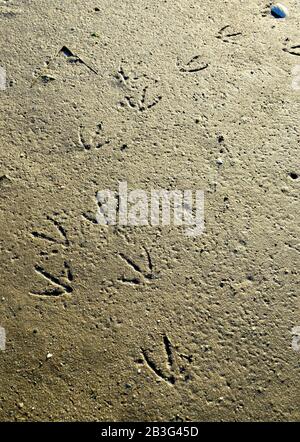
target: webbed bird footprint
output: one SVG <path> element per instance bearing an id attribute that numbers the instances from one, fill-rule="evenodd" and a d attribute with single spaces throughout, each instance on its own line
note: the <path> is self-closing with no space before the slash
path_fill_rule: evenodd
<path id="1" fill-rule="evenodd" d="M 180 72 L 187 73 L 196 73 L 205 69 L 209 66 L 207 62 L 202 61 L 201 55 L 197 55 L 193 57 L 185 64 L 184 64 L 179 61 L 178 60 L 177 65 L 178 67 Z"/>
<path id="2" fill-rule="evenodd" d="M 151 349 L 142 347 L 141 351 L 144 361 L 157 378 L 159 378 L 171 385 L 175 385 L 178 380 L 190 381 L 189 365 L 194 361 L 192 355 L 187 355 L 178 352 L 166 334 L 163 334 L 159 347 L 159 351 L 153 348 Z"/>
<path id="3" fill-rule="evenodd" d="M 222 28 L 221 28 L 216 37 L 216 38 L 220 39 L 224 42 L 229 43 L 236 44 L 236 40 L 243 34 L 241 32 L 237 32 L 229 25 L 227 25 Z"/>
<path id="4" fill-rule="evenodd" d="M 44 66 L 35 70 L 34 75 L 35 78 L 32 84 L 32 86 L 39 82 L 46 84 L 50 82 L 54 81 L 59 77 L 64 78 L 70 74 L 75 75 L 75 70 L 73 73 L 73 66 L 81 67 L 82 71 L 81 74 L 87 70 L 97 75 L 96 69 L 89 64 L 84 60 L 73 52 L 67 46 L 63 46 L 53 57 L 48 57 L 48 59 L 44 62 Z"/>
<path id="5" fill-rule="evenodd" d="M 87 126 L 81 125 L 79 128 L 79 134 L 78 132 L 80 144 L 84 147 L 85 150 L 89 150 L 93 148 L 97 149 L 103 147 L 111 142 L 110 138 L 106 135 L 103 129 L 103 122 L 99 122 L 94 128 Z"/>
<path id="6" fill-rule="evenodd" d="M 119 257 L 127 266 L 131 271 L 132 276 L 128 276 L 124 274 L 117 280 L 123 284 L 136 285 L 146 283 L 158 277 L 154 272 L 153 264 L 151 256 L 149 252 L 146 248 L 143 248 L 143 252 L 141 256 L 142 260 L 141 260 L 133 259 L 126 254 L 122 253 L 119 253 Z"/>
<path id="7" fill-rule="evenodd" d="M 300 44 L 291 44 L 289 39 L 287 38 L 284 43 L 284 46 L 283 51 L 287 52 L 292 55 L 296 56 L 300 56 Z"/>
<path id="8" fill-rule="evenodd" d="M 52 271 L 48 271 L 44 265 L 36 264 L 34 268 L 37 274 L 44 279 L 47 283 L 47 287 L 41 290 L 35 290 L 31 291 L 31 295 L 38 296 L 59 296 L 72 293 L 73 289 L 70 284 L 73 280 L 73 273 L 69 262 L 65 261 L 64 260 L 63 267 L 59 273 L 59 276 L 57 276 L 57 272 Z"/>

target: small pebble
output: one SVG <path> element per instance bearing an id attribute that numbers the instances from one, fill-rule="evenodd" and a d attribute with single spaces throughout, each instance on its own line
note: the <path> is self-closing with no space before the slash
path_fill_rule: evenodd
<path id="1" fill-rule="evenodd" d="M 288 15 L 288 11 L 287 7 L 281 4 L 282 3 L 277 3 L 271 7 L 271 13 L 273 16 L 274 17 L 278 19 L 286 18 Z"/>
<path id="2" fill-rule="evenodd" d="M 49 353 L 47 353 L 46 358 L 47 360 L 53 357 L 53 354 Z"/>

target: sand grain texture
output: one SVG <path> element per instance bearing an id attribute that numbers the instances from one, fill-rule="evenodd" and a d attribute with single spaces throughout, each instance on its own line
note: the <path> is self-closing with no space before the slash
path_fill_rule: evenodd
<path id="1" fill-rule="evenodd" d="M 289 1 L 290 19 L 282 21 L 272 18 L 265 1 L 125 0 L 56 0 L 0 1 L 0 65 L 6 68 L 8 88 L 0 92 L 1 178 L 1 236 L 0 325 L 6 329 L 6 351 L 0 351 L 0 421 L 83 420 L 148 421 L 173 420 L 268 420 L 273 421 L 300 420 L 300 353 L 292 349 L 292 329 L 300 324 L 299 295 L 299 91 L 292 89 L 292 69 L 300 63 L 300 5 L 295 1 Z M 117 189 L 118 181 L 127 181 L 131 189 L 205 189 L 205 234 L 191 239 L 175 227 L 105 227 L 95 224 L 96 192 L 102 189 Z"/>

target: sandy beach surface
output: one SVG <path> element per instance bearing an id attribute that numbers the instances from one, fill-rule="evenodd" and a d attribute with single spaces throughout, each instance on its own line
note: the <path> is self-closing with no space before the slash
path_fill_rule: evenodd
<path id="1" fill-rule="evenodd" d="M 0 2 L 0 150 L 1 234 L 0 297 L 0 421 L 285 421 L 300 420 L 299 195 L 300 2 L 286 1 L 290 16 L 282 20 L 270 16 L 270 1 L 234 0 L 14 0 Z M 153 223 L 144 205 L 140 207 L 145 223 L 120 222 L 120 183 L 150 199 L 151 190 L 204 192 L 204 228 L 189 236 L 184 225 Z M 97 217 L 104 213 L 97 194 L 108 189 L 115 196 L 117 221 L 102 225 Z"/>

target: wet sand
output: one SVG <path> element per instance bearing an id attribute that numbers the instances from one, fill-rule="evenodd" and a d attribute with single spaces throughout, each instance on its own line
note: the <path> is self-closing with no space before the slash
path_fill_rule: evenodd
<path id="1" fill-rule="evenodd" d="M 300 4 L 295 1 L 286 2 L 291 14 L 287 20 L 277 20 L 270 15 L 268 1 L 138 0 L 59 0 L 0 1 L 0 65 L 6 72 L 6 89 L 0 91 L 1 179 L 1 235 L 0 326 L 6 330 L 6 347 L 0 353 L 0 421 L 84 420 L 111 421 L 284 421 L 299 420 L 300 387 L 298 342 L 292 332 L 300 324 L 299 295 L 299 106 Z M 205 230 L 200 236 L 187 236 L 178 225 L 98 225 L 95 215 L 99 209 L 96 193 L 106 188 L 116 192 L 120 182 L 126 182 L 130 190 L 204 190 L 205 199 Z"/>

